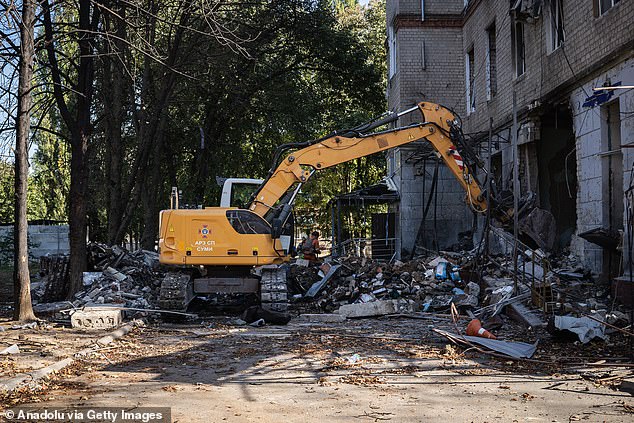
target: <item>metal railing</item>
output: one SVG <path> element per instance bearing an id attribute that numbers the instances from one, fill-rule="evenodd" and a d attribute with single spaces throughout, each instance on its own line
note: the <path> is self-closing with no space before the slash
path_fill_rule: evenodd
<path id="1" fill-rule="evenodd" d="M 551 284 L 548 278 L 551 269 L 551 265 L 545 254 L 539 250 L 535 250 L 520 241 L 515 239 L 512 235 L 501 229 L 491 226 L 491 232 L 499 243 L 502 248 L 502 253 L 511 256 L 517 243 L 518 264 L 516 274 L 513 266 L 504 266 L 496 262 L 496 264 L 516 277 L 518 284 L 530 289 L 532 302 L 536 306 L 541 308 L 546 312 L 552 312 L 555 305 Z M 495 262 L 494 258 L 490 257 L 491 260 Z"/>
<path id="2" fill-rule="evenodd" d="M 375 238 L 352 238 L 354 239 L 349 239 L 339 244 L 335 245 L 333 249 L 338 256 L 345 256 L 364 257 L 389 261 L 394 259 L 396 252 L 396 238 L 383 238 L 379 239 Z"/>

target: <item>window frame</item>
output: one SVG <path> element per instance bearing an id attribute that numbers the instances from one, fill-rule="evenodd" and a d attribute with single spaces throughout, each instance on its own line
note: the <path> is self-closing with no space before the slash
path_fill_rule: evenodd
<path id="1" fill-rule="evenodd" d="M 513 69 L 514 79 L 520 78 L 522 76 L 526 73 L 526 47 L 524 29 L 524 24 L 520 21 L 512 21 L 511 33 L 512 49 L 512 53 Z M 518 43 L 518 26 L 521 30 L 519 32 L 521 35 L 521 44 Z"/>
<path id="2" fill-rule="evenodd" d="M 604 10 L 602 10 L 603 5 L 603 1 L 601 0 L 594 0 L 595 9 L 596 17 L 600 17 L 606 14 L 607 13 L 617 5 L 619 4 L 621 0 L 607 0 L 611 4 Z"/>
<path id="3" fill-rule="evenodd" d="M 549 43 L 548 48 L 548 53 L 552 53 L 562 46 L 565 42 L 566 37 L 563 10 L 563 0 L 550 0 L 548 11 L 548 18 L 549 16 L 548 25 L 549 26 L 548 39 Z"/>
<path id="4" fill-rule="evenodd" d="M 227 220 L 232 228 L 238 233 L 246 235 L 267 235 L 271 234 L 271 227 L 265 219 L 249 210 L 243 209 L 230 209 L 225 212 Z"/>
<path id="5" fill-rule="evenodd" d="M 397 45 L 396 32 L 393 25 L 389 25 L 387 30 L 388 32 L 388 52 L 389 56 L 388 71 L 388 79 L 390 79 L 396 75 L 397 71 Z"/>
<path id="6" fill-rule="evenodd" d="M 487 101 L 491 101 L 497 94 L 497 33 L 496 22 L 494 21 L 486 28 L 487 40 L 486 71 L 487 89 Z M 493 43 L 492 40 L 492 34 L 493 36 Z"/>
<path id="7" fill-rule="evenodd" d="M 465 55 L 465 72 L 466 94 L 466 99 L 467 103 L 466 105 L 467 115 L 473 114 L 476 110 L 476 85 L 475 81 L 476 77 L 475 72 L 475 49 L 472 45 L 467 51 Z"/>

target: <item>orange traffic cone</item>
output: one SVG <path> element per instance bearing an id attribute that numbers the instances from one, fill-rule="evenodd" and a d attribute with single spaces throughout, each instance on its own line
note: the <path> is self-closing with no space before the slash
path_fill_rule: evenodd
<path id="1" fill-rule="evenodd" d="M 475 336 L 482 337 L 490 339 L 498 339 L 494 335 L 482 327 L 480 320 L 474 318 L 468 325 L 466 330 L 466 334 L 470 336 Z"/>

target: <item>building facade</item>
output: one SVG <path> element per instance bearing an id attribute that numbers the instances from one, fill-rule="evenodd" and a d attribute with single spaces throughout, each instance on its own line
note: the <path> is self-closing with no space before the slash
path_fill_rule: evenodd
<path id="1" fill-rule="evenodd" d="M 634 86 L 634 0 L 387 0 L 389 67 L 388 103 L 392 110 L 401 110 L 420 100 L 437 102 L 450 107 L 462 117 L 464 132 L 484 158 L 491 143 L 491 173 L 498 189 L 511 189 L 514 159 L 512 142 L 513 98 L 518 122 L 517 133 L 519 185 L 522 194 L 534 192 L 538 206 L 552 212 L 557 224 L 555 250 L 568 247 L 596 272 L 613 271 L 621 258 L 578 236 L 585 232 L 601 228 L 613 232 L 624 231 L 626 219 L 625 192 L 630 185 L 630 173 L 634 160 L 634 152 L 629 146 L 634 143 L 634 89 L 594 90 L 603 86 Z M 425 157 L 425 145 L 395 151 L 388 158 L 388 165 L 401 191 L 402 200 L 396 211 L 403 253 L 407 254 L 413 248 L 416 237 L 409 228 L 420 227 L 430 190 L 430 180 L 435 166 L 410 158 Z M 435 218 L 428 210 L 424 227 L 426 246 L 435 235 L 441 248 L 458 242 L 458 234 L 472 229 L 474 220 L 464 203 L 464 194 L 446 170 L 440 172 L 433 203 L 443 212 Z"/>

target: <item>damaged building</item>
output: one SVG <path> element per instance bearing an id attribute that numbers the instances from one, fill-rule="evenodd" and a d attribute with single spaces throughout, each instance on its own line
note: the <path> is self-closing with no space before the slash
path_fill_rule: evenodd
<path id="1" fill-rule="evenodd" d="M 388 98 L 390 110 L 404 110 L 419 101 L 433 101 L 451 108 L 461 117 L 464 133 L 486 162 L 490 145 L 490 173 L 497 191 L 512 189 L 514 165 L 513 120 L 516 111 L 519 188 L 521 194 L 534 193 L 537 206 L 551 212 L 556 220 L 555 251 L 568 247 L 592 270 L 607 277 L 619 276 L 622 259 L 618 243 L 626 222 L 625 193 L 629 186 L 634 154 L 630 147 L 634 145 L 634 91 L 626 88 L 634 83 L 634 2 L 625 0 L 387 0 Z M 397 248 L 403 256 L 410 255 L 417 244 L 429 248 L 448 248 L 479 224 L 464 202 L 464 192 L 447 169 L 437 165 L 429 147 L 421 143 L 397 149 L 388 155 L 388 170 L 399 189 L 400 202 L 391 208 L 396 217 Z M 618 88 L 594 90 L 598 87 Z"/>

